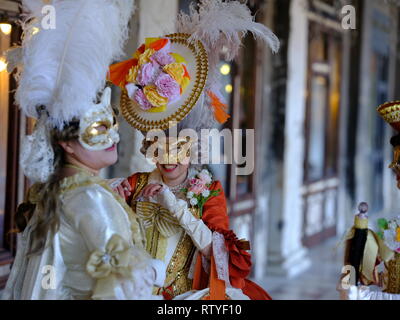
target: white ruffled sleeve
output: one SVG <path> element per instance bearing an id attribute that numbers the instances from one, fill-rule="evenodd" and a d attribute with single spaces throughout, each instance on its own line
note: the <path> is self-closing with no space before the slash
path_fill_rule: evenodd
<path id="1" fill-rule="evenodd" d="M 89 254 L 86 264 L 87 273 L 95 280 L 92 297 L 94 299 L 115 299 L 122 300 L 151 299 L 153 285 L 162 285 L 165 275 L 165 265 L 160 261 L 154 261 L 142 248 L 133 245 L 131 230 L 131 223 L 127 213 L 121 205 L 109 191 L 98 185 L 94 185 L 84 188 L 77 188 L 69 197 L 64 199 L 65 211 L 67 218 L 83 238 Z"/>

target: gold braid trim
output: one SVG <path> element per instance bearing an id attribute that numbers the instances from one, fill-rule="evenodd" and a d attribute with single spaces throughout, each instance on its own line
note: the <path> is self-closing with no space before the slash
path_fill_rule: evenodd
<path id="1" fill-rule="evenodd" d="M 385 265 L 387 269 L 387 287 L 385 291 L 386 293 L 395 294 L 400 294 L 400 254 L 396 252 L 394 258 L 387 263 Z"/>
<path id="2" fill-rule="evenodd" d="M 183 231 L 181 237 L 177 245 L 170 261 L 167 267 L 166 278 L 163 288 L 154 288 L 153 294 L 160 295 L 164 292 L 168 293 L 171 297 L 175 297 L 192 289 L 192 279 L 189 279 L 189 271 L 194 255 L 196 249 L 190 237 Z M 147 243 L 146 250 L 153 258 L 164 260 L 166 252 L 168 238 L 161 235 L 157 228 L 153 225 L 145 231 Z M 150 173 L 140 173 L 136 183 L 136 188 L 132 198 L 131 206 L 134 211 L 136 211 L 136 199 L 145 186 L 148 184 L 148 180 Z M 191 213 L 198 218 L 200 217 L 200 211 L 196 208 L 190 208 Z"/>
<path id="3" fill-rule="evenodd" d="M 139 175 L 137 179 L 135 191 L 132 197 L 132 201 L 131 205 L 132 207 L 135 203 L 136 205 L 136 199 L 145 186 L 148 184 L 148 180 L 150 175 L 150 173 L 139 173 Z"/>

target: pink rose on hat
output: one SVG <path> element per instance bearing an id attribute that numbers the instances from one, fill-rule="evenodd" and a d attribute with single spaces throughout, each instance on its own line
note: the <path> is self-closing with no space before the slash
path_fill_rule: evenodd
<path id="1" fill-rule="evenodd" d="M 137 89 L 134 94 L 134 99 L 139 105 L 142 110 L 149 110 L 152 106 L 150 102 L 147 99 L 142 89 Z"/>
<path id="2" fill-rule="evenodd" d="M 157 63 L 161 66 L 166 66 L 164 65 L 170 64 L 175 62 L 175 60 L 168 52 L 163 50 L 164 51 L 158 51 L 153 54 L 150 59 L 152 61 Z"/>
<path id="3" fill-rule="evenodd" d="M 154 80 L 157 76 L 160 71 L 160 69 L 157 65 L 150 62 L 141 66 L 138 71 L 136 79 L 137 83 L 141 85 L 141 86 L 145 86 L 153 82 L 154 82 Z"/>
<path id="4" fill-rule="evenodd" d="M 180 87 L 178 83 L 168 74 L 164 73 L 161 73 L 157 78 L 155 82 L 155 85 L 157 89 L 157 91 L 160 95 L 169 99 L 169 103 L 173 102 L 179 98 L 180 96 Z"/>

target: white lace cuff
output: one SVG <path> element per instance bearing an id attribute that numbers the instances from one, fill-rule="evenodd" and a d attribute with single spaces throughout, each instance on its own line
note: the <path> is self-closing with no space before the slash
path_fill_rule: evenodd
<path id="1" fill-rule="evenodd" d="M 223 235 L 217 232 L 213 232 L 212 236 L 213 252 L 214 260 L 215 260 L 218 279 L 225 281 L 227 287 L 231 287 L 229 279 L 229 254 L 226 248 L 225 243 L 225 239 Z"/>

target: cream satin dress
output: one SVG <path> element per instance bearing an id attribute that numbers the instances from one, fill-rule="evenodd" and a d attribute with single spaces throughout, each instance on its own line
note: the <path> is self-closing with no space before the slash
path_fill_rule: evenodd
<path id="1" fill-rule="evenodd" d="M 142 299 L 153 299 L 152 292 L 153 285 L 162 285 L 165 278 L 165 265 L 160 261 L 154 260 L 145 252 L 142 231 L 134 214 L 124 200 L 113 192 L 103 179 L 81 172 L 73 176 L 63 179 L 60 183 L 59 206 L 60 226 L 58 232 L 52 237 L 48 234 L 46 246 L 42 254 L 27 258 L 27 254 L 32 228 L 36 219 L 35 212 L 23 233 L 19 235 L 17 253 L 2 299 Z"/>

